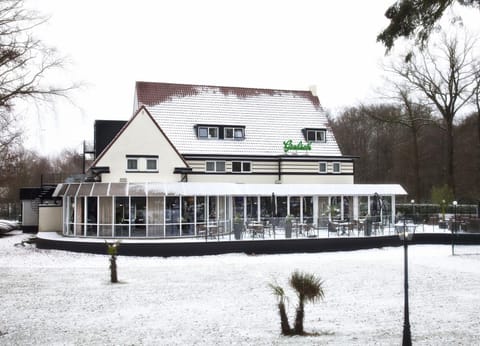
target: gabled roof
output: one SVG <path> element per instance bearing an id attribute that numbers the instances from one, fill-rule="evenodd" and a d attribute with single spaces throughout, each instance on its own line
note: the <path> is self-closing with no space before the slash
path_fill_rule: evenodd
<path id="1" fill-rule="evenodd" d="M 183 157 L 178 151 L 176 147 L 172 143 L 168 137 L 159 125 L 152 116 L 148 110 L 143 106 L 136 111 L 134 115 L 120 130 L 110 142 L 103 150 L 95 159 L 93 163 L 91 164 L 91 168 L 96 166 L 97 164 L 110 149 L 114 145 L 117 140 L 126 130 L 135 119 L 143 110 L 147 116 L 152 121 L 152 125 L 156 127 L 161 135 L 163 135 L 171 147 L 176 153 L 180 159 L 184 162 L 185 166 L 188 167 L 188 164 Z"/>
<path id="2" fill-rule="evenodd" d="M 261 89 L 163 83 L 137 82 L 135 93 L 135 108 L 146 107 L 179 152 L 184 155 L 192 154 L 261 155 L 283 155 L 283 141 L 291 140 L 295 143 L 306 142 L 301 129 L 310 128 L 327 128 L 327 143 L 313 143 L 311 152 L 299 152 L 298 155 L 324 156 L 342 156 L 318 98 L 309 91 Z M 196 124 L 229 125 L 245 126 L 245 139 L 240 141 L 224 140 L 198 140 L 194 129 Z"/>

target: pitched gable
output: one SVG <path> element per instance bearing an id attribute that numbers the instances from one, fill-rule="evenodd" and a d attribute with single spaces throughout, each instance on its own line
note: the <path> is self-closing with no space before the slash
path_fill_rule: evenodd
<path id="1" fill-rule="evenodd" d="M 180 167 L 189 167 L 183 158 L 157 123 L 143 106 L 136 113 L 132 118 L 120 131 L 95 161 L 92 166 L 95 167 L 109 167 L 111 172 L 102 174 L 102 181 L 107 182 L 117 182 L 124 177 L 130 182 L 141 181 L 153 181 L 172 182 L 179 181 L 179 175 L 173 173 L 175 168 Z M 127 169 L 127 159 L 138 159 L 138 166 L 134 169 Z M 147 169 L 146 160 L 157 160 L 157 165 L 156 169 Z"/>

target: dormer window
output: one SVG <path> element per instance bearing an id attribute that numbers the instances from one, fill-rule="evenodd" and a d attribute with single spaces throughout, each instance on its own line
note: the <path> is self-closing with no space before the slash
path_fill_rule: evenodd
<path id="1" fill-rule="evenodd" d="M 207 139 L 230 140 L 245 140 L 245 126 L 239 125 L 228 125 L 206 124 L 198 124 L 194 126 L 196 135 L 198 139 Z"/>
<path id="2" fill-rule="evenodd" d="M 218 139 L 218 127 L 211 127 L 203 126 L 199 126 L 198 129 L 198 138 L 207 139 Z"/>
<path id="3" fill-rule="evenodd" d="M 326 130 L 324 129 L 305 129 L 306 135 L 306 140 L 310 142 L 326 142 Z"/>

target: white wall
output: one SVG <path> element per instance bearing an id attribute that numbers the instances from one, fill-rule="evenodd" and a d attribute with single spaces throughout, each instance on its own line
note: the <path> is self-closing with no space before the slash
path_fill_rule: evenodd
<path id="1" fill-rule="evenodd" d="M 102 182 L 119 182 L 121 178 L 125 179 L 129 182 L 177 182 L 181 179 L 179 174 L 173 174 L 174 167 L 186 167 L 185 163 L 159 129 L 152 119 L 143 108 L 132 120 L 120 136 L 104 154 L 95 165 L 98 166 L 106 166 L 110 167 L 110 173 L 102 175 Z M 158 173 L 126 172 L 127 168 L 127 160 L 126 155 L 158 155 Z"/>
<path id="2" fill-rule="evenodd" d="M 50 232 L 55 231 L 62 232 L 62 206 L 40 205 L 39 208 L 39 223 L 38 232 Z"/>

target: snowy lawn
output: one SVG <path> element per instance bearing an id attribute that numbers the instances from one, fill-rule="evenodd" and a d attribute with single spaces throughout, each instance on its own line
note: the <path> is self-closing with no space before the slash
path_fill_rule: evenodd
<path id="1" fill-rule="evenodd" d="M 29 235 L 19 234 L 0 238 L 0 345 L 53 345 L 57 344 L 102 345 L 397 345 L 401 343 L 403 320 L 403 247 L 332 253 L 249 256 L 241 254 L 195 257 L 149 258 L 118 256 L 119 284 L 109 283 L 108 256 L 35 249 L 32 245 L 14 246 Z M 410 320 L 414 345 L 473 345 L 480 340 L 480 247 L 456 246 L 457 255 L 451 256 L 451 246 L 425 245 L 409 247 Z M 325 301 L 306 305 L 305 330 L 320 335 L 305 337 L 281 337 L 276 301 L 267 284 L 275 280 L 287 288 L 287 279 L 295 269 L 316 274 L 324 280 Z M 297 301 L 292 291 L 288 289 L 290 322 L 293 323 L 294 308 Z"/>

